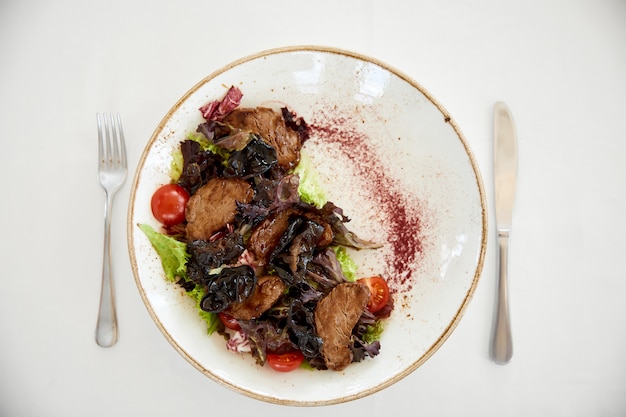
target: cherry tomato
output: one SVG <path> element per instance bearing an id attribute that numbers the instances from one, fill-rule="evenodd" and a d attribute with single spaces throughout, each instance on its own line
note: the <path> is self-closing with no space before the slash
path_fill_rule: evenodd
<path id="1" fill-rule="evenodd" d="M 172 226 L 180 223 L 185 220 L 185 208 L 190 197 L 187 191 L 181 186 L 177 184 L 166 184 L 157 189 L 153 195 L 151 201 L 151 206 L 152 212 L 157 220 L 166 226 Z"/>
<path id="2" fill-rule="evenodd" d="M 222 312 L 221 311 L 218 315 L 221 321 L 226 327 L 231 329 L 234 330 L 238 330 L 241 328 L 237 320 L 233 317 L 226 313 Z"/>
<path id="3" fill-rule="evenodd" d="M 373 276 L 371 277 L 358 279 L 358 282 L 367 285 L 370 291 L 370 298 L 368 301 L 367 307 L 370 312 L 375 313 L 384 307 L 389 302 L 389 288 L 385 279 L 380 276 Z"/>
<path id="4" fill-rule="evenodd" d="M 294 350 L 289 352 L 281 354 L 273 353 L 267 353 L 267 361 L 270 367 L 275 370 L 281 372 L 289 372 L 294 370 L 298 368 L 302 363 L 304 359 L 304 355 L 298 350 Z"/>

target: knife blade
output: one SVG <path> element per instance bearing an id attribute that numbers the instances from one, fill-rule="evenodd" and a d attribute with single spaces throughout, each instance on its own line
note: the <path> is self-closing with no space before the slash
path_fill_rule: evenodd
<path id="1" fill-rule="evenodd" d="M 509 244 L 512 226 L 513 208 L 515 199 L 518 168 L 518 150 L 517 135 L 514 121 L 508 106 L 502 102 L 496 102 L 494 106 L 493 123 L 494 147 L 494 177 L 496 225 L 498 237 L 498 274 L 497 299 L 491 347 L 491 356 L 493 361 L 499 364 L 505 364 L 509 362 L 513 354 L 512 332 L 510 322 L 508 293 L 509 257 Z"/>

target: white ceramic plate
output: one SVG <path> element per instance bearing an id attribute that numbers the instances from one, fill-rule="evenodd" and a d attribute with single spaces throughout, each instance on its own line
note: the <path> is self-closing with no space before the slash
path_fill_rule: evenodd
<path id="1" fill-rule="evenodd" d="M 200 81 L 172 107 L 155 131 L 140 159 L 133 183 L 128 218 L 128 234 L 131 263 L 139 291 L 153 320 L 173 347 L 196 368 L 214 380 L 248 396 L 273 403 L 293 405 L 318 405 L 344 402 L 372 394 L 402 379 L 426 361 L 446 340 L 460 320 L 479 280 L 486 248 L 487 219 L 485 198 L 479 171 L 467 143 L 452 117 L 424 88 L 406 76 L 377 60 L 341 50 L 316 47 L 293 47 L 262 52 L 233 63 Z M 362 237 L 384 242 L 382 250 L 353 252 L 361 276 L 380 273 L 389 280 L 396 306 L 382 334 L 380 355 L 349 366 L 343 372 L 302 370 L 283 374 L 256 365 L 251 357 L 228 352 L 221 336 L 207 336 L 205 325 L 198 317 L 190 298 L 174 285 L 165 281 L 159 258 L 136 224 L 147 223 L 159 228 L 150 211 L 150 197 L 157 187 L 169 181 L 170 151 L 203 121 L 198 108 L 210 101 L 221 98 L 232 84 L 243 91 L 242 106 L 288 106 L 311 125 L 312 135 L 304 148 L 316 167 L 328 197 L 353 220 L 347 226 Z"/>

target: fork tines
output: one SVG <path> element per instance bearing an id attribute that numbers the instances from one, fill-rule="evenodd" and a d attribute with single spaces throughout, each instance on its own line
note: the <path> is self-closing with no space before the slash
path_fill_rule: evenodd
<path id="1" fill-rule="evenodd" d="M 101 166 L 113 167 L 126 165 L 126 157 L 124 136 L 122 126 L 121 117 L 119 113 L 113 114 L 102 113 L 104 114 L 97 113 L 98 141 L 99 158 Z"/>

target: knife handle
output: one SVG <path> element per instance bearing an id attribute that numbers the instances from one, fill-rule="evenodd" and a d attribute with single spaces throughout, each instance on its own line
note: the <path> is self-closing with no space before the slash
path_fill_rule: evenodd
<path id="1" fill-rule="evenodd" d="M 508 266 L 509 240 L 510 234 L 508 230 L 500 230 L 498 233 L 499 255 L 499 275 L 497 289 L 497 302 L 495 319 L 492 338 L 491 351 L 491 356 L 493 361 L 498 364 L 507 364 L 510 360 L 513 353 L 513 349 L 508 300 Z"/>

